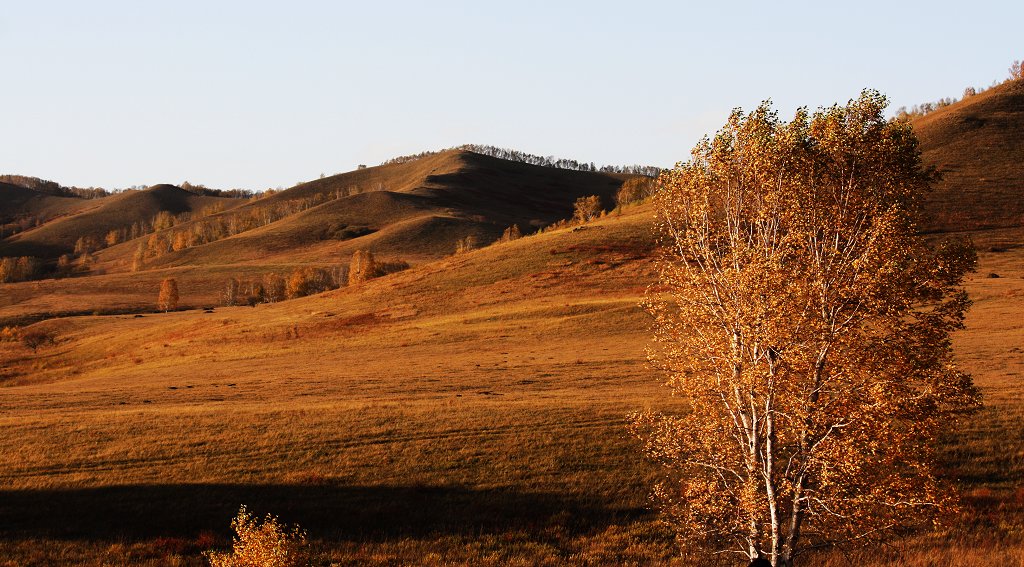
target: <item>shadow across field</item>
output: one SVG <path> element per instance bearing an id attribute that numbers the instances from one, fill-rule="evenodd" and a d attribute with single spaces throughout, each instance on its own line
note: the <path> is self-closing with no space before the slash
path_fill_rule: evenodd
<path id="1" fill-rule="evenodd" d="M 339 540 L 376 540 L 444 534 L 465 535 L 517 530 L 533 532 L 555 524 L 575 533 L 592 533 L 613 524 L 628 523 L 649 513 L 642 509 L 616 509 L 564 495 L 432 486 L 374 486 L 197 484 L 193 485 L 134 485 L 76 489 L 27 490 L 0 490 L 0 541 L 31 537 L 73 540 L 142 540 L 158 537 L 188 537 L 204 532 L 227 533 L 230 521 L 242 503 L 259 516 L 270 512 L 286 523 L 299 523 L 312 537 Z"/>

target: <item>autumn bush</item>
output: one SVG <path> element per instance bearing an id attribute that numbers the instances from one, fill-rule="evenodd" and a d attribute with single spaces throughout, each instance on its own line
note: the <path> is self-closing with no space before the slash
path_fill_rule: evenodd
<path id="1" fill-rule="evenodd" d="M 236 534 L 233 539 L 232 552 L 207 551 L 205 554 L 212 567 L 294 567 L 311 565 L 311 555 L 309 551 L 306 533 L 298 526 L 287 526 L 271 515 L 266 515 L 262 521 L 251 514 L 243 504 L 231 525 Z"/>

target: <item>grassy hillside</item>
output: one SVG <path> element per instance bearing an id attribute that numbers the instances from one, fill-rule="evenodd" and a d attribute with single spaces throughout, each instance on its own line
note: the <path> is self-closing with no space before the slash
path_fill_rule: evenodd
<path id="1" fill-rule="evenodd" d="M 626 175 L 570 171 L 524 164 L 454 149 L 409 162 L 366 168 L 309 182 L 247 204 L 218 216 L 258 215 L 261 210 L 312 202 L 316 204 L 258 228 L 199 246 L 171 253 L 150 263 L 152 267 L 238 263 L 281 263 L 300 259 L 347 258 L 357 249 L 371 250 L 376 254 L 416 262 L 436 259 L 453 253 L 458 240 L 472 235 L 482 244 L 496 240 L 509 225 L 518 224 L 525 233 L 572 216 L 575 198 L 597 194 L 608 209 Z M 100 265 L 109 271 L 127 270 L 137 243 L 126 243 L 99 254 Z M 189 230 L 188 222 L 167 232 Z"/>
<path id="2" fill-rule="evenodd" d="M 62 207 L 65 201 L 81 201 L 82 205 L 66 206 L 66 214 L 37 227 L 0 241 L 0 256 L 33 256 L 51 258 L 74 251 L 75 242 L 82 237 L 91 237 L 101 241 L 108 231 L 129 227 L 134 223 L 149 222 L 161 211 L 176 215 L 186 212 L 201 212 L 204 208 L 214 206 L 232 208 L 245 201 L 238 199 L 197 195 L 172 185 L 157 185 L 144 190 L 128 191 L 97 199 L 68 199 L 60 197 L 49 197 L 48 203 L 58 199 Z M 56 208 L 56 204 L 48 207 Z"/>
<path id="3" fill-rule="evenodd" d="M 76 212 L 94 205 L 91 201 L 87 199 L 52 195 L 17 185 L 0 182 L 0 225 L 11 223 L 24 219 L 30 219 L 34 225 L 36 221 L 43 222 Z"/>
<path id="4" fill-rule="evenodd" d="M 918 119 L 914 123 L 925 162 L 936 166 L 943 176 L 928 204 L 933 230 L 955 231 L 986 228 L 1024 226 L 1024 80 L 1007 82 Z"/>
<path id="5" fill-rule="evenodd" d="M 494 242 L 509 225 L 518 224 L 527 233 L 572 215 L 575 198 L 596 194 L 609 209 L 626 175 L 571 171 L 524 164 L 454 149 L 410 162 L 367 168 L 314 181 L 257 200 L 226 200 L 237 206 L 216 215 L 182 223 L 156 233 L 167 240 L 209 222 L 226 222 L 232 217 L 258 216 L 273 208 L 286 211 L 282 218 L 226 238 L 146 259 L 142 270 L 132 273 L 133 257 L 151 238 L 151 234 L 98 251 L 89 276 L 6 284 L 0 296 L 0 325 L 74 314 L 150 311 L 162 278 L 177 278 L 184 308 L 218 305 L 220 292 L 229 277 L 257 280 L 268 274 L 286 275 L 301 266 L 345 267 L 356 250 L 372 250 L 381 260 L 425 263 L 453 254 L 458 240 L 473 236 L 481 246 Z M 28 247 L 43 242 L 74 242 L 73 236 L 84 231 L 103 231 L 116 219 L 138 217 L 158 208 L 176 211 L 210 204 L 174 187 L 162 186 L 143 192 L 132 192 L 98 200 L 89 211 L 39 227 L 0 243 L 0 256 L 54 251 Z"/>
<path id="6" fill-rule="evenodd" d="M 582 227 L 558 230 L 426 264 L 353 287 L 272 305 L 137 316 L 80 317 L 42 322 L 35 327 L 54 331 L 58 343 L 35 354 L 21 345 L 0 342 L 0 357 L 7 361 L 0 404 L 0 481 L 5 486 L 0 503 L 0 554 L 14 563 L 198 565 L 201 546 L 227 542 L 229 520 L 240 504 L 304 525 L 325 556 L 338 564 L 693 564 L 673 557 L 672 541 L 646 505 L 655 472 L 623 429 L 627 412 L 648 407 L 680 409 L 682 401 L 667 397 L 660 373 L 644 363 L 648 320 L 636 304 L 654 279 L 650 207 L 639 206 Z M 821 558 L 815 564 L 879 564 L 902 550 L 921 561 L 896 564 L 1002 565 L 1021 560 L 1024 453 L 1024 403 L 1017 378 L 1024 369 L 1018 346 L 1024 339 L 1024 327 L 1011 315 L 1024 308 L 1024 249 L 982 253 L 981 270 L 968 284 L 976 306 L 956 344 L 962 363 L 983 387 L 989 407 L 969 425 L 965 438 L 946 440 L 945 465 L 967 492 L 967 511 L 945 532 L 928 539 L 908 538 L 890 550 L 858 558 Z M 1019 230 L 979 234 L 983 245 L 1002 248 L 1024 240 Z"/>

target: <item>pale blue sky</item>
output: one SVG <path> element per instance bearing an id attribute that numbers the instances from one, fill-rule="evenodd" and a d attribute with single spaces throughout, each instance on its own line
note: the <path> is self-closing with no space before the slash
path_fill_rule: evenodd
<path id="1" fill-rule="evenodd" d="M 466 143 L 489 144 L 598 163 L 670 165 L 686 156 L 699 137 L 720 127 L 732 107 L 749 108 L 768 97 L 787 115 L 800 104 L 814 107 L 847 100 L 868 86 L 888 94 L 894 107 L 960 95 L 967 85 L 984 86 L 1006 77 L 1011 61 L 1024 58 L 1024 2 L 856 2 L 828 5 L 824 2 L 487 2 L 479 1 L 387 2 L 191 2 L 0 0 L 0 172 L 41 176 L 67 185 L 116 187 L 186 180 L 218 188 L 283 186 L 401 155 Z"/>

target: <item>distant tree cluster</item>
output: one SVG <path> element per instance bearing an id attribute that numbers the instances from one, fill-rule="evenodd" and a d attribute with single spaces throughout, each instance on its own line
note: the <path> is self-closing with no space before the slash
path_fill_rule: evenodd
<path id="1" fill-rule="evenodd" d="M 654 179 L 641 176 L 628 178 L 620 188 L 616 195 L 616 206 L 620 208 L 625 205 L 642 201 L 652 196 L 656 187 L 656 183 Z"/>
<path id="2" fill-rule="evenodd" d="M 204 185 L 200 184 L 192 184 L 187 181 L 183 181 L 179 187 L 184 190 L 197 195 L 226 198 L 236 198 L 249 199 L 257 195 L 255 191 L 237 188 L 224 190 L 208 188 Z"/>
<path id="3" fill-rule="evenodd" d="M 149 221 L 135 221 L 132 225 L 110 230 L 104 236 L 92 235 L 83 235 L 76 240 L 73 250 L 73 254 L 80 259 L 88 259 L 91 254 L 102 249 L 135 239 L 157 231 L 161 231 L 186 222 L 195 218 L 200 218 L 220 212 L 224 210 L 222 203 L 203 208 L 197 215 L 187 211 L 176 215 L 166 211 L 160 211 Z M 140 244 L 140 248 L 146 249 L 144 245 Z"/>
<path id="4" fill-rule="evenodd" d="M 167 230 L 190 219 L 190 216 L 159 215 L 151 227 L 155 230 L 145 243 L 140 243 L 137 248 L 133 262 L 133 269 L 137 270 L 142 268 L 146 261 L 157 258 L 169 253 L 213 242 L 270 224 L 285 217 L 308 209 L 328 201 L 343 193 L 317 194 L 306 198 L 290 200 L 272 204 L 251 206 L 242 211 L 224 213 L 204 211 L 210 213 L 180 229 Z"/>
<path id="5" fill-rule="evenodd" d="M 0 239 L 8 237 L 41 225 L 51 219 L 52 217 L 45 215 L 28 215 L 19 217 L 0 219 Z"/>
<path id="6" fill-rule="evenodd" d="M 43 273 L 43 263 L 37 258 L 26 256 L 20 257 L 8 257 L 0 258 L 0 283 L 9 283 L 33 280 L 38 278 Z"/>
<path id="7" fill-rule="evenodd" d="M 345 281 L 345 270 L 341 267 L 330 269 L 311 267 L 304 267 L 294 271 L 287 280 L 285 292 L 288 299 L 292 299 L 320 293 L 341 287 Z"/>
<path id="8" fill-rule="evenodd" d="M 28 348 L 32 348 L 33 352 L 37 352 L 39 347 L 47 345 L 57 345 L 57 337 L 52 331 L 40 329 L 25 330 L 15 326 L 5 326 L 0 332 L 0 342 L 19 342 Z"/>
<path id="9" fill-rule="evenodd" d="M 900 107 L 896 112 L 897 119 L 912 119 L 922 117 L 933 112 L 949 106 L 960 101 L 953 97 L 946 97 L 933 102 L 927 102 L 912 106 L 908 109 L 907 107 Z M 971 86 L 965 92 L 965 96 L 974 96 L 978 91 Z"/>
<path id="10" fill-rule="evenodd" d="M 236 278 L 230 278 L 227 282 L 221 296 L 221 303 L 226 306 L 246 305 L 253 306 L 263 303 L 274 303 L 287 299 L 286 288 L 286 280 L 281 276 L 274 274 L 267 274 L 260 279 L 243 281 Z"/>
<path id="11" fill-rule="evenodd" d="M 57 344 L 57 337 L 53 332 L 44 330 L 33 330 L 21 333 L 20 339 L 23 345 L 33 350 L 33 352 L 37 352 L 39 347 L 48 345 L 52 346 Z"/>
<path id="12" fill-rule="evenodd" d="M 360 283 L 374 278 L 404 270 L 409 268 L 409 263 L 402 261 L 379 262 L 370 251 L 357 250 L 353 255 L 349 266 L 308 266 L 298 267 L 285 277 L 277 274 L 268 274 L 256 279 L 229 278 L 221 292 L 221 304 L 225 306 L 247 305 L 252 306 L 265 303 L 271 303 L 308 296 L 343 287 Z"/>
<path id="13" fill-rule="evenodd" d="M 27 188 L 39 192 L 56 196 L 83 198 L 88 199 L 104 197 L 114 193 L 102 188 L 91 187 L 87 188 L 71 187 L 65 187 L 56 182 L 28 176 L 9 174 L 0 175 L 0 182 L 2 182 Z"/>
<path id="14" fill-rule="evenodd" d="M 911 108 L 901 107 L 895 112 L 898 119 L 912 119 L 919 118 L 958 102 L 956 98 L 947 97 L 933 102 L 928 102 L 912 106 Z M 1009 69 L 1009 76 L 1007 80 L 1002 82 L 1014 81 L 1024 79 L 1024 63 L 1018 60 L 1013 62 Z M 972 86 L 965 87 L 962 100 L 989 90 L 985 88 L 978 89 Z M 1001 81 L 995 81 L 987 88 L 991 88 L 999 85 Z"/>
<path id="15" fill-rule="evenodd" d="M 89 199 L 105 197 L 128 190 L 143 190 L 149 187 L 144 185 L 134 185 L 124 189 L 116 189 L 110 190 L 97 187 L 68 187 L 52 181 L 30 176 L 11 174 L 2 174 L 0 178 L 0 182 L 16 185 L 54 196 L 71 197 Z M 181 189 L 197 195 L 228 198 L 251 198 L 255 196 L 256 192 L 244 189 L 229 189 L 225 190 L 208 188 L 201 184 L 192 184 L 186 181 L 179 185 Z"/>
<path id="16" fill-rule="evenodd" d="M 426 157 L 436 155 L 446 151 L 457 150 L 469 151 L 502 159 L 544 167 L 577 171 L 596 172 L 638 175 L 650 177 L 655 177 L 661 172 L 661 168 L 652 166 L 638 165 L 617 166 L 613 165 L 596 166 L 593 162 L 580 162 L 576 160 L 535 155 L 516 150 L 487 145 L 465 144 L 457 147 L 397 157 L 385 161 L 380 165 L 385 165 L 412 162 Z"/>
<path id="17" fill-rule="evenodd" d="M 21 329 L 15 326 L 4 326 L 0 331 L 0 342 L 16 342 L 21 340 L 22 333 Z"/>

